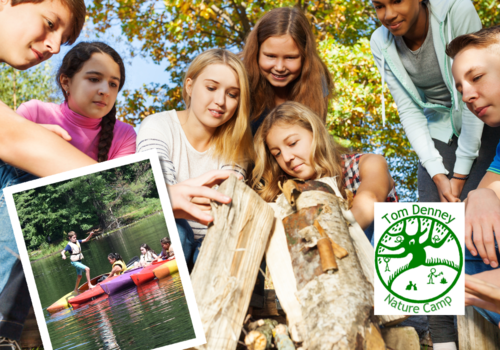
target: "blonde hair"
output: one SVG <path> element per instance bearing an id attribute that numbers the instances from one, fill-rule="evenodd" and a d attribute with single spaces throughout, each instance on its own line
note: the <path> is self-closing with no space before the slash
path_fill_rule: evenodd
<path id="1" fill-rule="evenodd" d="M 252 138 L 249 120 L 250 110 L 250 96 L 248 78 L 243 64 L 239 58 L 234 54 L 224 49 L 211 49 L 202 53 L 195 58 L 190 65 L 186 73 L 184 80 L 182 95 L 188 109 L 191 105 L 191 99 L 187 90 L 186 82 L 188 78 L 194 82 L 204 69 L 210 65 L 217 64 L 223 64 L 228 66 L 236 73 L 239 83 L 239 101 L 238 106 L 233 116 L 225 123 L 217 128 L 212 137 L 210 145 L 212 148 L 212 155 L 228 162 L 235 163 L 238 161 L 249 162 L 253 160 L 254 156 L 254 151 L 252 145 Z"/>
<path id="2" fill-rule="evenodd" d="M 342 194 L 345 196 L 345 188 L 341 156 L 346 150 L 335 142 L 332 136 L 327 131 L 319 116 L 314 113 L 311 109 L 297 102 L 288 101 L 275 108 L 264 120 L 257 132 L 255 136 L 254 142 L 256 154 L 255 166 L 252 173 L 252 185 L 255 190 L 265 201 L 269 202 L 274 201 L 281 192 L 277 182 L 290 178 L 280 167 L 267 146 L 266 141 L 267 136 L 272 126 L 277 124 L 292 125 L 297 125 L 312 132 L 313 136 L 311 148 L 311 165 L 316 171 L 316 179 L 323 177 L 338 177 L 338 183 Z"/>

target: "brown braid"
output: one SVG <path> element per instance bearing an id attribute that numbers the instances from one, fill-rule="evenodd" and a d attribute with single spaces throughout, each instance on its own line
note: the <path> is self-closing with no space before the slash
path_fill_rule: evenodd
<path id="1" fill-rule="evenodd" d="M 101 125 L 100 140 L 98 146 L 98 162 L 103 162 L 108 160 L 108 154 L 113 140 L 114 132 L 114 128 L 116 121 L 116 105 L 114 105 L 110 112 L 105 116 L 101 119 Z"/>
<path id="2" fill-rule="evenodd" d="M 119 54 L 107 44 L 100 42 L 81 42 L 76 45 L 66 54 L 56 77 L 56 81 L 61 89 L 66 101 L 68 97 L 66 92 L 61 85 L 61 77 L 64 75 L 71 79 L 76 73 L 82 69 L 84 63 L 91 58 L 94 53 L 101 53 L 109 55 L 119 66 L 120 70 L 120 75 L 119 92 L 122 88 L 125 81 L 125 69 L 124 64 Z M 116 121 L 116 102 L 109 113 L 101 119 L 101 129 L 99 137 L 98 152 L 98 162 L 103 162 L 108 160 L 108 155 L 114 136 L 114 128 Z"/>

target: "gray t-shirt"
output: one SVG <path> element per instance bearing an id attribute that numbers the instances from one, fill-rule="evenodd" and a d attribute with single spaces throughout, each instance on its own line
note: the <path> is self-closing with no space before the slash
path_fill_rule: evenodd
<path id="1" fill-rule="evenodd" d="M 175 110 L 171 110 L 148 116 L 141 124 L 137 139 L 137 152 L 146 151 L 152 149 L 156 149 L 158 153 L 163 172 L 164 178 L 168 185 L 172 185 L 189 179 L 198 177 L 212 170 L 220 170 L 224 169 L 233 170 L 241 174 L 246 179 L 246 164 L 234 165 L 219 159 L 212 157 L 210 150 L 203 152 L 197 151 L 189 142 L 183 130 Z M 207 227 L 195 221 L 189 220 L 189 223 L 194 232 L 195 238 L 201 238 L 206 234 Z"/>
<path id="2" fill-rule="evenodd" d="M 398 52 L 402 62 L 406 70 L 416 87 L 420 89 L 424 94 L 427 102 L 451 107 L 451 95 L 443 79 L 433 42 L 432 31 L 432 27 L 430 24 L 425 41 L 420 48 L 414 51 L 410 50 L 407 46 L 402 36 L 395 36 L 395 41 Z"/>

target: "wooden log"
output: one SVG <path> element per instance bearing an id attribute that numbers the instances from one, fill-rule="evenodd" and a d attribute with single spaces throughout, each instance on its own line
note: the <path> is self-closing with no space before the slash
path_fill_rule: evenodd
<path id="1" fill-rule="evenodd" d="M 210 225 L 195 266 L 191 276 L 193 288 L 207 341 L 207 344 L 198 347 L 198 349 L 235 349 L 240 335 L 245 315 L 249 305 L 252 293 L 274 219 L 273 211 L 255 192 L 242 182 L 238 181 L 234 175 L 220 185 L 218 190 L 233 200 L 227 205 L 212 203 L 212 214 L 215 221 Z"/>
<path id="2" fill-rule="evenodd" d="M 413 327 L 397 327 L 389 328 L 391 327 L 382 329 L 382 335 L 388 349 L 399 350 L 420 350 L 420 342 L 419 337 L 416 331 Z"/>
<path id="3" fill-rule="evenodd" d="M 33 308 L 31 308 L 25 322 L 20 341 L 19 343 L 22 348 L 35 348 L 42 347 L 43 345 Z"/>
<path id="4" fill-rule="evenodd" d="M 459 344 L 459 349 L 462 350 L 476 349 L 487 350 L 500 350 L 500 332 L 497 326 L 494 325 L 488 321 L 482 316 L 471 306 L 465 308 L 465 316 L 457 316 L 457 320 Z"/>
<path id="5" fill-rule="evenodd" d="M 302 339 L 300 335 L 302 318 L 299 305 L 294 296 L 290 297 L 296 293 L 296 288 L 292 280 L 293 272 L 288 262 L 292 259 L 287 255 L 285 250 L 286 244 L 286 237 L 281 220 L 285 217 L 293 213 L 294 209 L 287 203 L 286 199 L 280 196 L 276 203 L 269 204 L 275 212 L 276 221 L 274 230 L 272 234 L 266 254 L 266 258 L 273 280 L 278 279 L 275 283 L 275 287 L 278 298 L 284 310 L 287 314 L 291 336 L 294 341 L 298 342 Z M 355 220 L 350 210 L 346 210 L 347 203 L 341 201 L 340 207 L 344 217 L 349 223 L 349 232 L 355 247 L 356 252 L 365 276 L 369 283 L 373 286 L 374 281 L 374 250 L 360 226 Z M 334 178 L 325 178 L 318 180 L 328 185 L 328 193 L 341 197 L 341 195 Z M 405 320 L 407 316 L 396 316 L 379 316 L 380 323 L 385 325 L 388 324 L 396 324 Z M 308 191 L 301 194 L 304 201 L 308 201 L 314 205 L 315 201 L 316 191 Z M 373 287 L 370 294 L 370 299 L 373 304 Z"/>
<path id="6" fill-rule="evenodd" d="M 283 242 L 283 238 L 275 237 L 275 231 L 268 248 L 266 257 L 280 303 L 287 314 L 291 332 L 294 327 L 301 329 L 300 336 L 304 339 L 303 347 L 310 350 L 315 349 L 386 349 L 378 328 L 372 322 L 372 313 L 373 287 L 366 279 L 357 256 L 349 231 L 341 210 L 342 203 L 328 186 L 314 181 L 298 184 L 302 193 L 296 200 L 296 214 L 284 198 L 279 198 L 277 202 L 277 216 L 284 214 L 283 225 L 286 232 L 285 242 L 291 262 L 291 274 L 289 266 L 284 267 L 286 261 Z M 339 270 L 332 274 L 323 274 L 318 250 L 309 248 L 299 232 L 309 226 L 313 226 L 316 219 L 329 237 L 347 250 L 349 254 L 346 258 L 338 261 Z M 293 291 L 300 307 L 300 312 L 288 308 L 291 304 L 296 306 L 289 290 L 284 290 L 279 277 L 283 273 L 296 282 Z M 281 245 L 279 253 L 273 246 L 276 241 Z M 290 319 L 289 313 L 294 314 L 294 319 Z M 275 260 L 274 254 L 282 261 Z M 302 315 L 302 320 L 295 318 Z"/>

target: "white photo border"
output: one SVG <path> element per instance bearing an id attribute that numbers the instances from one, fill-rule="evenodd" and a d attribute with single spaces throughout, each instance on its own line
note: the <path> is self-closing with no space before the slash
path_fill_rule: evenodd
<path id="1" fill-rule="evenodd" d="M 177 252 L 182 252 L 182 248 L 169 197 L 156 149 L 147 151 L 65 172 L 5 188 L 4 193 L 9 214 L 20 256 L 40 333 L 45 350 L 53 349 L 44 315 L 27 249 L 14 202 L 13 194 L 40 187 L 122 166 L 150 159 L 151 166 L 170 237 Z M 195 298 L 186 262 L 183 254 L 176 254 L 178 268 L 196 338 L 155 349 L 162 350 L 180 350 L 201 345 L 206 343 L 206 339 Z"/>

